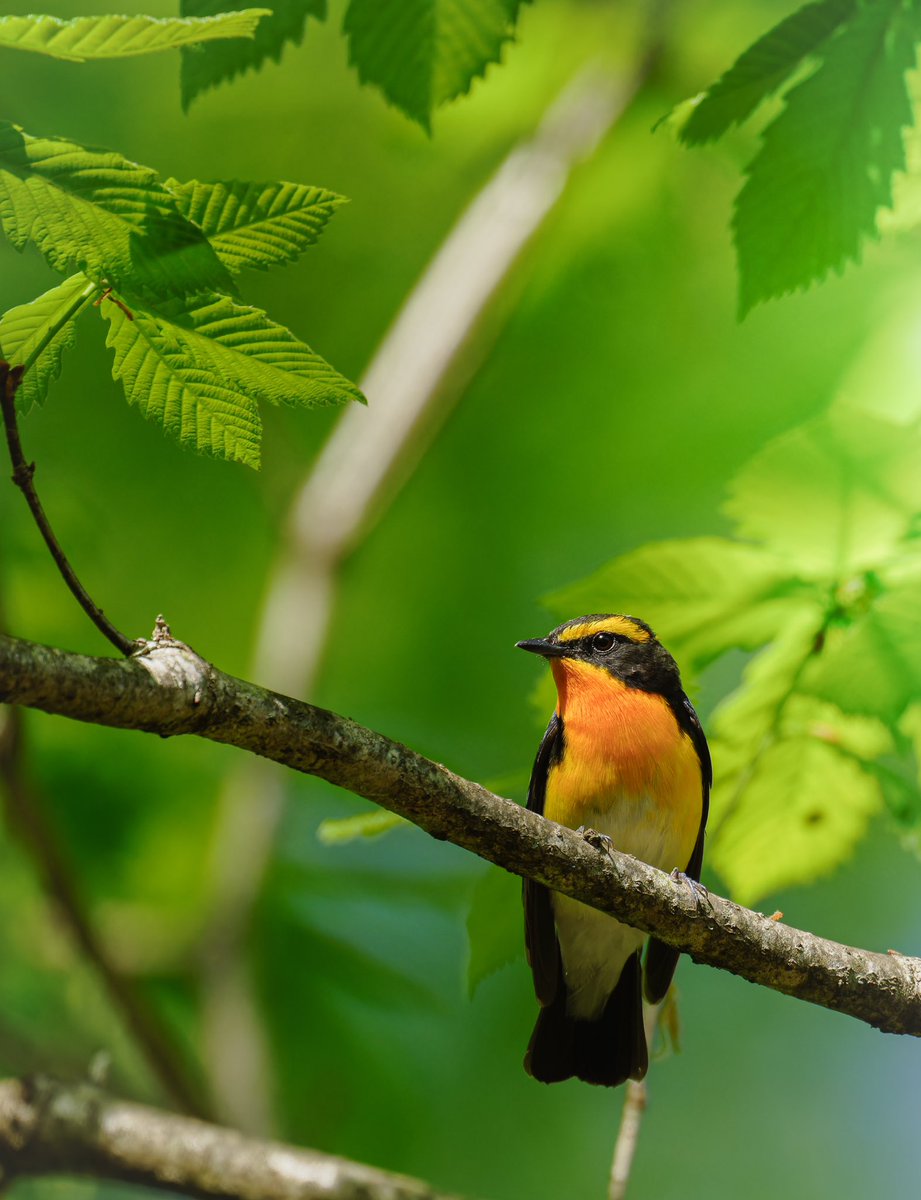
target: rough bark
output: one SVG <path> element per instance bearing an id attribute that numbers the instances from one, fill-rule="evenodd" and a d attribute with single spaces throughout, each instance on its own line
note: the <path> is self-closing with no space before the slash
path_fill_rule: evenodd
<path id="1" fill-rule="evenodd" d="M 517 874 L 537 880 L 672 944 L 694 958 L 778 991 L 857 1018 L 883 1031 L 921 1036 L 921 960 L 849 947 L 801 931 L 715 896 L 703 900 L 692 889 L 627 855 L 596 849 L 576 833 L 537 816 L 399 744 L 344 717 L 223 674 L 180 643 L 172 642 L 162 626 L 155 640 L 131 660 L 93 658 L 0 636 L 0 700 L 100 725 L 135 729 L 163 735 L 191 734 L 235 746 L 341 786 L 407 818 L 437 838 L 453 842 Z"/>
<path id="2" fill-rule="evenodd" d="M 133 1183 L 210 1200 L 450 1200 L 422 1182 L 310 1150 L 250 1138 L 228 1129 L 110 1097 L 88 1084 L 68 1085 L 42 1078 L 27 1081 L 11 1080 L 0 1082 L 0 1186 L 22 1176 L 84 1175 Z"/>

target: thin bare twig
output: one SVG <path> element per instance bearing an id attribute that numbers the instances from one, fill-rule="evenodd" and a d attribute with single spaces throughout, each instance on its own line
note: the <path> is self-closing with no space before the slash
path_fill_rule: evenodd
<path id="1" fill-rule="evenodd" d="M 45 1078 L 0 1081 L 0 1187 L 20 1177 L 75 1175 L 114 1180 L 177 1193 L 200 1200 L 450 1200 L 423 1182 L 311 1150 L 248 1138 L 233 1130 L 116 1099 L 87 1084 L 68 1085 Z"/>
<path id="2" fill-rule="evenodd" d="M 77 881 L 45 811 L 39 792 L 26 779 L 23 757 L 23 731 L 20 709 L 0 708 L 0 782 L 8 825 L 21 841 L 37 871 L 43 889 L 50 898 L 74 943 L 95 971 L 165 1095 L 181 1109 L 202 1118 L 208 1115 L 198 1087 L 191 1081 L 172 1040 L 155 1011 L 131 979 L 118 969 L 97 933 Z"/>
<path id="3" fill-rule="evenodd" d="M 0 636 L 0 700 L 102 725 L 138 729 L 166 736 L 188 733 L 238 747 L 345 788 L 408 819 L 438 838 L 449 840 L 497 864 L 598 909 L 703 961 L 785 994 L 855 1017 L 885 1032 L 921 1036 L 921 958 L 872 952 L 832 942 L 712 895 L 705 900 L 664 873 L 615 850 L 600 852 L 577 833 L 497 796 L 407 748 L 335 714 L 223 674 L 179 642 L 150 642 L 147 654 L 124 660 L 93 658 Z"/>
<path id="4" fill-rule="evenodd" d="M 22 448 L 18 425 L 15 399 L 23 374 L 22 367 L 10 367 L 8 363 L 0 360 L 0 396 L 6 439 L 13 468 L 12 480 L 20 489 L 56 565 L 65 582 L 77 601 L 102 634 L 124 655 L 131 655 L 138 645 L 117 630 L 91 598 L 80 582 L 53 532 L 34 485 L 35 464 L 26 461 Z"/>
<path id="5" fill-rule="evenodd" d="M 405 477 L 500 328 L 496 318 L 487 329 L 484 316 L 555 205 L 578 164 L 588 158 L 617 121 L 653 69 L 659 43 L 629 72 L 619 75 L 594 64 L 581 70 L 549 109 L 535 134 L 513 150 L 463 213 L 408 298 L 360 382 L 370 405 L 347 409 L 291 505 L 286 542 L 268 587 L 252 669 L 252 676 L 281 691 L 310 696 L 326 639 L 342 563 L 396 493 L 398 479 Z M 260 1132 L 271 1130 L 270 1060 L 242 949 L 284 808 L 284 775 L 265 763 L 253 762 L 241 766 L 227 782 L 220 806 L 215 845 L 210 922 L 202 942 L 203 1025 L 210 1076 L 224 1115 L 239 1127 Z"/>
<path id="6" fill-rule="evenodd" d="M 648 1103 L 648 1086 L 645 1078 L 639 1081 L 631 1080 L 627 1083 L 620 1124 L 613 1155 L 609 1185 L 608 1200 L 625 1200 L 636 1152 L 642 1123 Z M 647 1044 L 651 1049 L 654 1042 L 661 1005 L 644 1007 L 644 1022 Z"/>

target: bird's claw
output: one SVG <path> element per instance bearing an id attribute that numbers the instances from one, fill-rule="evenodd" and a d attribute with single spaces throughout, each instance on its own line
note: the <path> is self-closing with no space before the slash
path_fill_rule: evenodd
<path id="1" fill-rule="evenodd" d="M 590 846 L 606 854 L 610 854 L 614 849 L 614 844 L 612 839 L 607 835 L 589 827 L 584 826 L 580 826 L 576 831 Z"/>
<path id="2" fill-rule="evenodd" d="M 675 868 L 670 873 L 670 877 L 675 883 L 682 884 L 689 888 L 698 906 L 703 900 L 710 906 L 709 891 L 703 884 L 689 876 L 685 872 Z"/>

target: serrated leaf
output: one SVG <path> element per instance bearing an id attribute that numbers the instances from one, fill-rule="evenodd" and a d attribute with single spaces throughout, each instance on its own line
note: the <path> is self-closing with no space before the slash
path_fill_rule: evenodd
<path id="1" fill-rule="evenodd" d="M 400 816 L 385 810 L 376 809 L 370 812 L 363 813 L 342 818 L 330 818 L 321 822 L 317 830 L 317 839 L 325 845 L 344 845 L 356 840 L 375 839 L 402 826 L 407 826 L 408 822 Z"/>
<path id="2" fill-rule="evenodd" d="M 782 21 L 746 50 L 729 70 L 708 90 L 694 107 L 679 134 L 680 140 L 689 146 L 700 145 L 719 138 L 734 125 L 745 121 L 758 106 L 781 87 L 805 59 L 816 52 L 833 32 L 854 14 L 857 0 L 823 0 L 819 3 L 810 3 Z"/>
<path id="3" fill-rule="evenodd" d="M 523 922 L 520 879 L 497 867 L 491 867 L 480 875 L 473 889 L 466 921 L 468 941 L 467 985 L 470 998 L 486 978 L 521 955 L 523 947 Z"/>
<path id="4" fill-rule="evenodd" d="M 810 422 L 770 442 L 733 479 L 725 507 L 740 536 L 766 542 L 804 574 L 820 579 L 842 579 L 877 565 L 892 553 L 909 529 L 915 513 L 921 509 L 921 474 L 916 467 L 921 457 L 921 435 L 916 428 L 909 429 L 862 412 L 841 409 Z"/>
<path id="5" fill-rule="evenodd" d="M 785 707 L 793 695 L 808 664 L 819 650 L 818 639 L 825 622 L 825 607 L 817 602 L 802 605 L 801 611 L 785 625 L 779 635 L 746 665 L 741 685 L 716 708 L 709 726 L 725 747 L 736 747 L 739 762 L 751 766 L 769 738 L 778 736 Z"/>
<path id="6" fill-rule="evenodd" d="M 854 17 L 824 44 L 820 68 L 786 95 L 784 111 L 765 130 L 762 147 L 748 168 L 748 178 L 737 199 L 733 223 L 740 275 L 740 310 L 743 315 L 759 302 L 804 287 L 859 256 L 863 240 L 876 234 L 876 210 L 892 204 L 892 175 L 905 166 L 902 129 L 914 119 L 904 78 L 915 62 L 916 17 L 898 0 L 880 0 L 860 4 Z"/>
<path id="7" fill-rule="evenodd" d="M 145 416 L 161 420 L 169 433 L 193 448 L 258 467 L 261 426 L 258 401 L 315 406 L 362 398 L 359 390 L 284 327 L 271 321 L 263 311 L 237 304 L 227 297 L 214 295 L 186 304 L 179 301 L 153 309 L 131 304 L 132 320 L 110 299 L 102 308 L 110 323 L 108 343 L 115 351 L 113 374 L 123 382 L 128 400 L 137 404 Z"/>
<path id="8" fill-rule="evenodd" d="M 63 354 L 75 344 L 75 321 L 77 314 L 99 288 L 80 272 L 27 304 L 11 308 L 0 319 L 0 356 L 12 365 L 27 365 L 16 398 L 18 411 L 24 413 L 35 404 L 43 402 L 50 384 L 59 376 Z"/>
<path id="9" fill-rule="evenodd" d="M 259 269 L 296 260 L 305 249 L 316 242 L 335 210 L 347 202 L 345 198 L 324 189 L 284 182 L 266 183 L 228 182 L 202 183 L 194 180 L 184 184 L 170 179 L 167 184 L 184 216 L 202 229 L 221 260 L 234 274 L 247 267 Z"/>
<path id="10" fill-rule="evenodd" d="M 249 70 L 259 69 L 267 59 L 279 62 L 286 43 L 301 44 L 308 15 L 321 20 L 326 17 L 326 0 L 273 0 L 271 14 L 261 20 L 254 38 L 250 41 L 223 42 L 182 51 L 181 74 L 181 92 L 183 108 L 187 110 L 194 99 L 206 90 Z M 246 0 L 181 0 L 180 11 L 184 17 L 202 17 L 234 11 L 243 11 Z"/>
<path id="11" fill-rule="evenodd" d="M 813 737 L 791 737 L 773 744 L 760 759 L 757 772 L 707 853 L 711 862 L 730 887 L 733 897 L 749 907 L 767 894 L 783 887 L 810 882 L 836 867 L 848 857 L 865 832 L 869 818 L 881 809 L 881 793 L 875 777 L 851 757 L 838 752 L 828 741 Z M 734 778 L 720 773 L 719 745 L 714 747 L 717 783 L 711 796 L 712 811 L 718 817 L 726 795 L 732 792 Z"/>
<path id="12" fill-rule="evenodd" d="M 33 241 L 52 267 L 65 273 L 77 266 L 98 282 L 104 280 L 116 287 L 154 296 L 233 289 L 232 279 L 201 231 L 184 217 L 154 171 L 134 163 L 113 152 L 89 148 L 61 139 L 33 137 L 8 122 L 0 122 L 0 221 L 7 236 L 18 250 Z"/>
<path id="13" fill-rule="evenodd" d="M 722 538 L 706 537 L 655 543 L 615 559 L 593 575 L 543 599 L 561 621 L 583 612 L 628 612 L 648 622 L 684 665 L 698 671 L 729 648 L 755 649 L 771 639 L 799 608 L 803 594 L 812 590 L 796 578 L 789 563 L 762 548 Z"/>
<path id="14" fill-rule="evenodd" d="M 376 85 L 390 102 L 429 131 L 433 110 L 438 106 L 467 92 L 475 78 L 482 76 L 490 63 L 499 62 L 504 44 L 513 37 L 515 24 L 524 0 L 351 0 L 343 23 L 349 42 L 349 56 L 362 82 Z"/>
<path id="15" fill-rule="evenodd" d="M 77 17 L 69 20 L 47 15 L 0 16 L 0 47 L 30 51 L 69 61 L 81 62 L 90 59 L 122 58 L 148 54 L 219 39 L 252 38 L 261 17 L 271 14 L 269 9 L 247 8 L 237 12 L 224 12 L 210 17 L 189 19 L 115 15 Z"/>
<path id="16" fill-rule="evenodd" d="M 810 667 L 802 686 L 813 695 L 829 700 L 849 712 L 869 714 L 894 724 L 907 706 L 921 694 L 921 580 L 916 579 L 885 591 L 874 600 L 867 611 L 843 627 L 830 630 L 822 653 Z"/>

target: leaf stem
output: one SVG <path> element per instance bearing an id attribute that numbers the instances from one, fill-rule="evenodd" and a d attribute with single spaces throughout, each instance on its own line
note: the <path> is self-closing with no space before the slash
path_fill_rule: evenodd
<path id="1" fill-rule="evenodd" d="M 55 536 L 37 494 L 33 480 L 35 465 L 27 463 L 24 456 L 18 428 L 15 398 L 24 370 L 22 366 L 11 367 L 7 362 L 0 361 L 0 395 L 5 433 L 13 469 L 12 480 L 21 490 L 42 536 L 65 582 L 80 605 L 99 630 L 123 655 L 130 656 L 137 648 L 137 644 L 117 630 L 93 601 L 80 582 Z"/>

